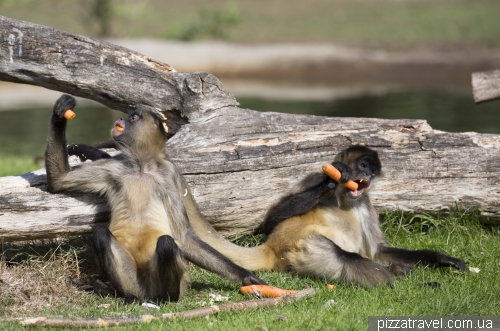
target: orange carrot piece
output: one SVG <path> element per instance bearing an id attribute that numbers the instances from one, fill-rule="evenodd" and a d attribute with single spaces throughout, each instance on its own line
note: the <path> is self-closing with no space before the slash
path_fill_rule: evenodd
<path id="1" fill-rule="evenodd" d="M 262 297 L 278 297 L 291 294 L 300 292 L 296 290 L 288 290 L 275 287 L 267 285 L 248 285 L 240 287 L 240 293 L 244 294 L 255 295 Z"/>
<path id="2" fill-rule="evenodd" d="M 326 287 L 328 291 L 334 291 L 335 287 L 335 285 L 333 284 L 327 284 Z"/>
<path id="3" fill-rule="evenodd" d="M 325 163 L 322 167 L 323 171 L 330 177 L 336 181 L 338 182 L 341 178 L 341 174 L 339 170 L 329 163 Z M 349 181 L 345 183 L 340 183 L 343 185 L 352 191 L 353 191 L 357 190 L 358 186 L 359 185 L 355 182 L 351 180 L 349 180 Z"/>
<path id="4" fill-rule="evenodd" d="M 71 120 L 77 115 L 70 109 L 69 109 L 65 112 L 64 116 L 67 120 Z"/>

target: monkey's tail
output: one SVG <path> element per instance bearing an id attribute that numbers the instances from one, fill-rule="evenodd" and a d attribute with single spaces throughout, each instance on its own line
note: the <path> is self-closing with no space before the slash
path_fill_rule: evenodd
<path id="1" fill-rule="evenodd" d="M 186 204 L 189 221 L 191 228 L 200 239 L 211 246 L 219 252 L 228 258 L 234 263 L 244 268 L 252 271 L 259 270 L 269 270 L 274 268 L 278 260 L 274 251 L 265 244 L 254 247 L 242 247 L 235 244 L 226 239 L 219 233 L 212 226 L 203 216 L 199 210 L 192 194 L 187 191 L 190 194 L 186 194 L 184 199 Z"/>

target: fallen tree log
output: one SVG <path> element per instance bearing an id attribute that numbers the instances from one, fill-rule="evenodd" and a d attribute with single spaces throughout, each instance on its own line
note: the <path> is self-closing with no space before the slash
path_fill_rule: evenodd
<path id="1" fill-rule="evenodd" d="M 238 108 L 236 99 L 224 89 L 217 77 L 204 72 L 187 73 L 177 72 L 170 66 L 115 45 L 26 22 L 0 17 L 0 80 L 36 85 L 91 99 L 118 110 L 127 111 L 138 106 L 155 108 L 166 114 L 171 137 L 166 145 L 166 152 L 183 172 L 202 211 L 210 222 L 224 234 L 229 236 L 250 231 L 259 223 L 268 207 L 309 171 L 321 171 L 321 164 L 332 159 L 340 150 L 352 145 L 366 145 L 379 151 L 385 175 L 371 193 L 374 204 L 381 212 L 388 209 L 430 213 L 445 212 L 457 206 L 467 209 L 480 208 L 482 217 L 495 221 L 500 217 L 500 135 L 472 133 L 448 133 L 434 130 L 423 120 L 393 120 L 358 118 L 334 118 L 261 112 Z M 96 226 L 106 222 L 109 214 L 106 204 L 95 197 L 46 193 L 44 170 L 33 173 L 0 178 L 0 240 L 22 240 L 88 233 Z"/>
<path id="2" fill-rule="evenodd" d="M 477 72 L 472 73 L 472 89 L 475 102 L 478 103 L 500 99 L 500 70 L 493 70 L 489 71 Z"/>

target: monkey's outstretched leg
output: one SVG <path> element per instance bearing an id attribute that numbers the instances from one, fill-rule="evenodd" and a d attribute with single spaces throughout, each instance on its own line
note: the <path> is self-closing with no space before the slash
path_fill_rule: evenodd
<path id="1" fill-rule="evenodd" d="M 379 285 L 390 284 L 394 281 L 387 268 L 358 254 L 349 252 L 343 250 L 331 240 L 319 234 L 313 234 L 299 241 L 295 248 L 283 255 L 293 271 L 304 275 L 308 275 L 320 278 L 325 278 L 329 281 L 336 281 L 340 280 L 361 285 L 368 288 L 372 288 Z"/>
<path id="2" fill-rule="evenodd" d="M 150 292 L 148 297 L 154 300 L 159 299 L 168 299 L 171 301 L 177 301 L 187 290 L 189 281 L 188 268 L 187 262 L 184 258 L 182 252 L 170 235 L 163 235 L 158 238 L 155 255 L 151 262 L 151 277 L 149 281 L 149 286 Z"/>
<path id="3" fill-rule="evenodd" d="M 145 298 L 146 294 L 139 278 L 136 265 L 132 257 L 120 244 L 107 228 L 100 227 L 95 229 L 94 234 L 94 247 L 97 259 L 108 278 L 118 293 L 125 297 L 125 302 L 130 303 L 137 299 Z"/>
<path id="4" fill-rule="evenodd" d="M 385 246 L 379 248 L 379 252 L 375 255 L 375 260 L 385 265 L 388 265 L 391 272 L 396 275 L 403 275 L 409 272 L 414 266 L 419 265 L 426 267 L 445 267 L 450 266 L 462 271 L 467 269 L 466 263 L 463 260 L 455 258 L 439 252 L 430 250 L 410 250 Z"/>

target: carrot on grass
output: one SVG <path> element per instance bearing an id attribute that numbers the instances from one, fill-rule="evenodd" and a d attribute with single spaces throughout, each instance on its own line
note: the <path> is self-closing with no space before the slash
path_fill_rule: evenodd
<path id="1" fill-rule="evenodd" d="M 292 294 L 300 292 L 296 290 L 287 290 L 267 285 L 248 285 L 240 287 L 240 292 L 243 294 L 257 295 L 259 297 L 279 297 L 285 295 Z"/>
<path id="2" fill-rule="evenodd" d="M 67 120 L 71 120 L 77 115 L 70 109 L 69 109 L 65 112 L 64 116 Z"/>
<path id="3" fill-rule="evenodd" d="M 341 175 L 340 171 L 334 167 L 334 166 L 329 163 L 325 163 L 322 167 L 323 171 L 330 177 L 336 181 L 339 182 Z M 355 182 L 351 180 L 350 180 L 345 183 L 340 183 L 343 185 L 352 191 L 353 191 L 357 190 L 358 186 L 359 185 Z"/>

